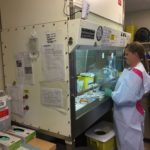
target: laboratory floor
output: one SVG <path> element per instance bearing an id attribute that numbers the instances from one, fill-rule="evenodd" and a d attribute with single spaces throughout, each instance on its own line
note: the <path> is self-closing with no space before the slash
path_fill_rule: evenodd
<path id="1" fill-rule="evenodd" d="M 59 144 L 61 143 L 57 144 L 57 146 L 58 150 L 66 150 L 65 145 L 63 144 Z M 150 150 L 150 142 L 145 142 L 145 149 L 143 150 Z"/>
<path id="2" fill-rule="evenodd" d="M 44 135 L 40 133 L 37 132 L 37 137 L 54 143 L 57 145 L 57 150 L 66 150 L 66 146 L 64 141 L 53 138 L 46 135 Z M 86 140 L 85 136 L 81 136 L 80 139 L 81 143 L 77 143 L 77 147 L 80 146 L 78 147 L 82 146 L 85 146 L 86 144 Z M 150 140 L 144 140 L 145 142 L 145 149 L 143 150 L 150 150 Z"/>

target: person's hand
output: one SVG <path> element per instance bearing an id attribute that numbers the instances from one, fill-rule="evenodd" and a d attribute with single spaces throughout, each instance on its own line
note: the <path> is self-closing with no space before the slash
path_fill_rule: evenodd
<path id="1" fill-rule="evenodd" d="M 105 91 L 105 96 L 111 97 L 112 95 L 112 90 L 108 88 L 105 88 L 104 93 Z"/>

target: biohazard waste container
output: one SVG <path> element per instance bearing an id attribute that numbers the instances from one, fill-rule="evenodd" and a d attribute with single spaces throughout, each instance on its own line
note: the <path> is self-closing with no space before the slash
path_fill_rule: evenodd
<path id="1" fill-rule="evenodd" d="M 96 150 L 115 150 L 116 148 L 115 133 L 113 129 L 113 124 L 109 122 L 101 122 L 97 124 L 88 130 L 85 134 L 87 138 L 87 142 L 88 146 L 94 148 Z"/>

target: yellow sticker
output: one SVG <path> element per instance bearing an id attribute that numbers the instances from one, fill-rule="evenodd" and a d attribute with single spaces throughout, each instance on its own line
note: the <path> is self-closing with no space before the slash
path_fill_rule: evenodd
<path id="1" fill-rule="evenodd" d="M 111 34 L 110 38 L 111 40 L 115 40 L 115 35 L 113 34 Z"/>
<path id="2" fill-rule="evenodd" d="M 24 93 L 29 93 L 29 90 L 25 89 L 24 88 Z"/>

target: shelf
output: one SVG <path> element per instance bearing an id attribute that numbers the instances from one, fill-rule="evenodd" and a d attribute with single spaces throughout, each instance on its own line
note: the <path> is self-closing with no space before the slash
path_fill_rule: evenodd
<path id="1" fill-rule="evenodd" d="M 83 95 L 83 94 L 87 92 L 95 89 L 99 87 L 99 85 L 94 85 L 94 86 L 88 89 L 82 91 L 78 93 L 77 92 L 77 96 Z"/>
<path id="2" fill-rule="evenodd" d="M 73 130 L 74 134 L 75 137 L 79 136 L 84 131 L 88 128 L 108 112 L 112 110 L 113 103 L 111 99 L 107 97 L 105 98 L 100 101 L 98 100 L 93 102 L 91 106 L 87 106 L 84 111 L 86 111 L 86 113 L 81 111 L 79 112 L 77 112 Z"/>

